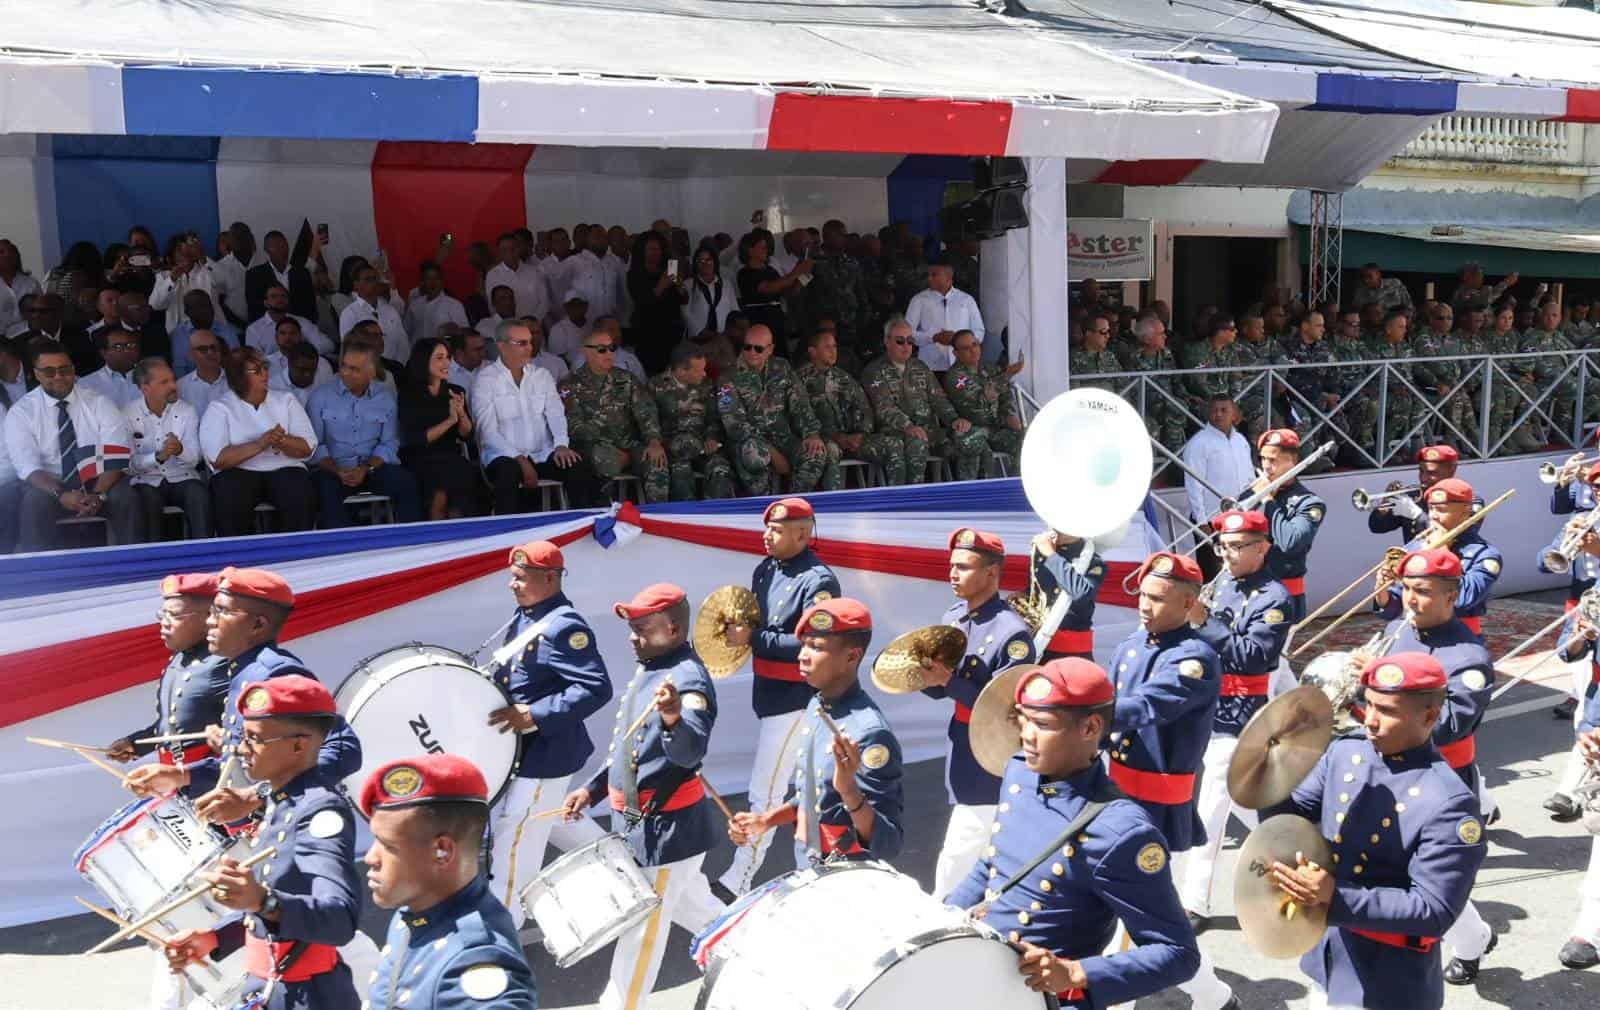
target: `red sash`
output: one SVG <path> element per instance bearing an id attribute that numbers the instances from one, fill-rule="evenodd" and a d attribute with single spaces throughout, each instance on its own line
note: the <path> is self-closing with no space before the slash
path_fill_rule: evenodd
<path id="1" fill-rule="evenodd" d="M 1478 635 L 1482 636 L 1482 621 L 1481 617 L 1459 617 L 1460 621 L 1473 632 Z"/>
<path id="2" fill-rule="evenodd" d="M 970 723 L 972 712 L 971 708 L 958 702 L 955 705 L 954 719 L 957 723 L 964 724 Z"/>
<path id="3" fill-rule="evenodd" d="M 694 805 L 705 797 L 704 782 L 697 774 L 681 785 L 661 807 L 652 809 L 651 804 L 657 790 L 649 789 L 639 789 L 639 800 L 640 808 L 651 813 L 661 813 L 674 812 Z M 612 809 L 619 812 L 625 810 L 625 793 L 614 786 L 609 788 L 609 801 Z"/>
<path id="4" fill-rule="evenodd" d="M 1267 696 L 1269 689 L 1270 674 L 1225 674 L 1221 678 L 1220 695 L 1231 697 L 1256 696 Z"/>
<path id="5" fill-rule="evenodd" d="M 1281 580 L 1288 592 L 1293 596 L 1303 596 L 1305 593 L 1305 580 L 1303 576 L 1299 577 L 1288 578 Z"/>
<path id="6" fill-rule="evenodd" d="M 1351 927 L 1342 927 L 1350 932 L 1384 944 L 1412 951 L 1425 953 L 1431 950 L 1439 941 L 1437 937 L 1419 937 L 1373 931 Z"/>
<path id="7" fill-rule="evenodd" d="M 270 942 L 257 936 L 252 932 L 247 932 L 245 938 L 246 971 L 252 976 L 263 979 L 279 978 L 286 982 L 301 982 L 332 970 L 339 962 L 338 949 L 330 945 L 314 943 L 307 944 L 304 951 L 281 977 L 276 975 L 276 964 L 288 954 L 295 942 Z"/>
<path id="8" fill-rule="evenodd" d="M 1439 752 L 1452 769 L 1459 769 L 1472 764 L 1475 759 L 1476 753 L 1475 734 L 1449 744 L 1439 746 Z"/>
<path id="9" fill-rule="evenodd" d="M 1570 614 L 1573 610 L 1577 608 L 1579 601 L 1574 599 L 1568 598 L 1564 604 L 1564 613 Z"/>
<path id="10" fill-rule="evenodd" d="M 1125 793 L 1136 799 L 1169 805 L 1186 803 L 1193 798 L 1196 776 L 1193 774 L 1168 774 L 1133 769 L 1113 760 L 1109 766 L 1110 777 Z"/>
<path id="11" fill-rule="evenodd" d="M 848 855 L 855 855 L 865 851 L 858 841 L 853 841 L 849 849 L 840 850 L 839 841 L 846 833 L 853 830 L 852 826 L 842 825 L 820 824 L 819 829 L 819 834 L 822 847 L 822 851 L 825 856 L 838 852 Z"/>
<path id="12" fill-rule="evenodd" d="M 1093 629 L 1059 630 L 1053 634 L 1046 647 L 1047 651 L 1055 653 L 1091 653 L 1093 649 Z"/>
<path id="13" fill-rule="evenodd" d="M 213 752 L 205 741 L 196 742 L 182 747 L 182 763 L 186 766 L 194 764 L 211 756 Z M 172 766 L 176 764 L 169 747 L 163 746 L 157 750 L 158 761 L 163 765 Z"/>
<path id="14" fill-rule="evenodd" d="M 753 670 L 756 676 L 772 679 L 793 682 L 804 682 L 804 678 L 800 671 L 797 663 L 770 660 L 755 656 L 753 660 Z"/>

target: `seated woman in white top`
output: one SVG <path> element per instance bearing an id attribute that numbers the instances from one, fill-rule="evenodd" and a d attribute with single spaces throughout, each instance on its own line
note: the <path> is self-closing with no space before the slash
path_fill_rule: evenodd
<path id="1" fill-rule="evenodd" d="M 224 367 L 230 391 L 217 398 L 207 409 L 200 426 L 201 448 L 214 473 L 211 483 L 216 530 L 220 537 L 254 533 L 254 508 L 265 501 L 276 507 L 281 530 L 290 531 L 310 529 L 315 512 L 315 489 L 304 463 L 316 448 L 316 437 L 304 408 L 291 393 L 269 389 L 269 367 L 264 357 L 251 347 L 232 350 Z"/>

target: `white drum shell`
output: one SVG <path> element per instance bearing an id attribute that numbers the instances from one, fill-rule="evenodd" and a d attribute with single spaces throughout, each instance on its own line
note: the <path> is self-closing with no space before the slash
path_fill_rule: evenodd
<path id="1" fill-rule="evenodd" d="M 537 922 L 543 933 L 544 945 L 563 969 L 596 951 L 648 917 L 661 901 L 645 874 L 635 862 L 621 835 L 609 834 L 582 848 L 573 850 L 543 869 L 519 896 L 526 913 Z"/>

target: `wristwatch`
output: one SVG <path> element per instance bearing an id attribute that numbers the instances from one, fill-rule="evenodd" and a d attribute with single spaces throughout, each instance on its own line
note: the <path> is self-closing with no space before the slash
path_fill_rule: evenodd
<path id="1" fill-rule="evenodd" d="M 259 915 L 263 918 L 271 918 L 276 916 L 281 906 L 281 902 L 275 891 L 269 889 L 259 908 Z"/>

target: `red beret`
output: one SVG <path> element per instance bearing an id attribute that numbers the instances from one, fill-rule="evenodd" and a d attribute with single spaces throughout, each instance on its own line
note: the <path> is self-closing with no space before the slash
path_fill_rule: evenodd
<path id="1" fill-rule="evenodd" d="M 1257 451 L 1268 446 L 1298 450 L 1301 444 L 1300 437 L 1293 429 L 1285 428 L 1267 430 L 1257 439 Z"/>
<path id="2" fill-rule="evenodd" d="M 979 551 L 1004 557 L 1005 547 L 1001 538 L 996 534 L 967 527 L 962 527 L 953 531 L 949 539 L 949 550 L 961 549 Z"/>
<path id="3" fill-rule="evenodd" d="M 1435 445 L 1425 447 L 1418 452 L 1417 462 L 1445 462 L 1454 463 L 1459 462 L 1459 453 L 1454 447 L 1447 445 Z"/>
<path id="4" fill-rule="evenodd" d="M 161 582 L 161 594 L 164 598 L 187 596 L 209 599 L 215 596 L 218 590 L 219 576 L 214 573 L 170 574 Z"/>
<path id="5" fill-rule="evenodd" d="M 1429 487 L 1425 494 L 1426 504 L 1463 503 L 1471 503 L 1474 495 L 1473 488 L 1466 482 L 1458 478 L 1448 478 L 1436 482 Z"/>
<path id="6" fill-rule="evenodd" d="M 870 613 L 865 605 L 851 598 L 841 597 L 818 602 L 804 612 L 797 623 L 796 635 L 834 634 L 860 631 L 870 631 L 872 626 Z"/>
<path id="7" fill-rule="evenodd" d="M 1202 584 L 1205 580 L 1198 563 L 1191 557 L 1168 552 L 1160 552 L 1149 557 L 1138 569 L 1136 581 L 1142 581 L 1146 575 L 1152 574 L 1176 581 Z"/>
<path id="8" fill-rule="evenodd" d="M 625 620 L 632 620 L 664 611 L 685 599 L 685 591 L 676 585 L 669 583 L 656 583 L 644 588 L 630 601 L 616 603 L 613 609 L 617 616 Z"/>
<path id="9" fill-rule="evenodd" d="M 475 802 L 488 804 L 488 788 L 482 772 L 471 760 L 458 755 L 439 752 L 391 761 L 374 770 L 365 781 L 358 798 L 360 809 L 369 819 L 376 809 L 395 809 L 436 802 Z"/>
<path id="10" fill-rule="evenodd" d="M 564 569 L 564 558 L 560 549 L 550 542 L 541 540 L 527 543 L 512 548 L 509 554 L 509 564 L 530 568 L 560 570 Z"/>
<path id="11" fill-rule="evenodd" d="M 1396 693 L 1444 689 L 1447 683 L 1447 675 L 1441 663 L 1428 653 L 1407 652 L 1374 658 L 1363 668 L 1361 682 L 1364 687 L 1382 693 Z"/>
<path id="12" fill-rule="evenodd" d="M 1411 552 L 1404 556 L 1398 568 L 1399 574 L 1403 577 L 1440 577 L 1458 579 L 1464 574 L 1460 558 L 1447 548 L 1437 548 Z"/>
<path id="13" fill-rule="evenodd" d="M 1019 707 L 1052 708 L 1092 707 L 1110 703 L 1114 697 L 1114 688 L 1105 670 L 1093 662 L 1082 658 L 1072 657 L 1052 660 L 1019 679 L 1013 700 Z"/>
<path id="14" fill-rule="evenodd" d="M 770 503 L 763 514 L 763 522 L 768 523 L 776 521 L 789 521 L 814 518 L 814 510 L 808 501 L 799 497 L 787 497 Z"/>
<path id="15" fill-rule="evenodd" d="M 1585 473 L 1585 482 L 1593 484 L 1600 479 L 1600 462 L 1597 462 L 1590 466 Z"/>
<path id="16" fill-rule="evenodd" d="M 1268 533 L 1271 525 L 1264 513 L 1257 511 L 1230 510 L 1218 514 L 1211 519 L 1211 526 L 1219 533 L 1247 532 Z"/>
<path id="17" fill-rule="evenodd" d="M 292 608 L 294 601 L 294 595 L 287 582 L 276 573 L 262 569 L 226 567 L 218 576 L 217 592 L 258 599 Z"/>
<path id="18" fill-rule="evenodd" d="M 254 719 L 285 716 L 330 716 L 338 714 L 333 696 L 323 684 L 312 678 L 301 675 L 288 675 L 246 684 L 240 692 L 238 708 L 245 719 Z"/>

